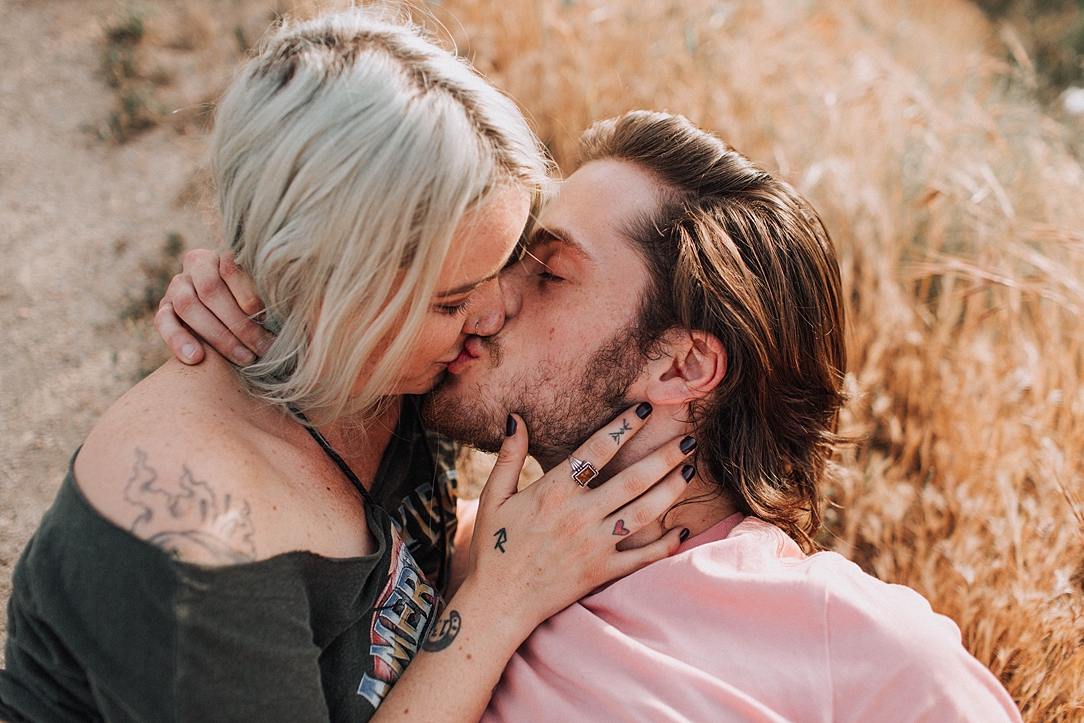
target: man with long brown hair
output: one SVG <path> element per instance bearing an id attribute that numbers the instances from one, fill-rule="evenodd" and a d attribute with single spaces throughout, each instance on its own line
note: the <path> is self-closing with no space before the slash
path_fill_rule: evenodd
<path id="1" fill-rule="evenodd" d="M 581 167 L 566 183 L 559 200 L 543 211 L 523 261 L 507 275 L 519 275 L 520 313 L 509 315 L 502 333 L 478 342 L 494 362 L 460 373 L 428 397 L 427 420 L 434 428 L 495 451 L 501 440 L 493 433 L 506 410 L 523 414 L 532 432 L 532 452 L 545 467 L 634 400 L 647 399 L 697 436 L 698 489 L 742 513 L 775 524 L 809 551 L 820 524 L 818 491 L 834 442 L 846 363 L 842 294 L 836 251 L 814 210 L 790 188 L 711 135 L 676 115 L 635 112 L 593 125 L 583 136 Z M 649 375 L 652 368 L 662 369 L 667 397 L 660 399 Z M 534 334 L 562 318 L 555 344 Z M 578 289 L 587 292 L 560 315 L 555 309 Z M 651 443 L 645 440 L 622 454 L 628 460 Z M 582 274 L 596 269 L 607 276 L 587 281 Z"/>
<path id="2" fill-rule="evenodd" d="M 686 495 L 668 513 L 633 535 L 619 519 L 612 532 L 619 547 L 634 547 L 673 527 L 690 531 L 679 552 L 584 598 L 538 627 L 509 664 L 484 720 L 821 721 L 1020 721 L 1019 713 L 998 681 L 962 647 L 958 628 L 911 589 L 879 582 L 834 552 L 814 552 L 820 524 L 819 491 L 830 468 L 846 363 L 844 310 L 836 252 L 817 214 L 795 191 L 681 116 L 636 111 L 595 125 L 584 134 L 582 164 L 540 215 L 521 260 L 505 270 L 506 321 L 498 335 L 467 341 L 473 359 L 426 398 L 427 425 L 486 450 L 499 449 L 504 416 L 518 412 L 529 428 L 532 454 L 549 470 L 594 431 L 638 400 L 653 405 L 652 417 L 603 470 L 582 466 L 568 483 L 600 484 L 665 441 L 684 434 L 699 441 Z"/>

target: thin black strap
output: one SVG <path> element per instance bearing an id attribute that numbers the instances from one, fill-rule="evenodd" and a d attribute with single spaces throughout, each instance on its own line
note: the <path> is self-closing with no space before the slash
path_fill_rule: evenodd
<path id="1" fill-rule="evenodd" d="M 379 506 L 368 490 L 341 457 L 330 445 L 319 431 L 312 427 L 306 426 L 305 428 L 331 459 L 341 470 L 358 490 L 366 502 L 374 506 Z M 304 416 L 298 412 L 297 415 L 307 422 Z"/>

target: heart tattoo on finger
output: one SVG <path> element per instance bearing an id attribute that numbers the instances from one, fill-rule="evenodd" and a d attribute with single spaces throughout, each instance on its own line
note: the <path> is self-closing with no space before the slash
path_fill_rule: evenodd
<path id="1" fill-rule="evenodd" d="M 623 520 L 618 520 L 615 526 L 612 534 L 616 536 L 624 536 L 629 534 L 631 532 L 626 528 L 625 528 Z"/>

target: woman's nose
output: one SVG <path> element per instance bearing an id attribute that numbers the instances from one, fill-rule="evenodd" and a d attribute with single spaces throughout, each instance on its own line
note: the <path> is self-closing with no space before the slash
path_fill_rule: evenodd
<path id="1" fill-rule="evenodd" d="M 476 312 L 470 315 L 465 323 L 463 331 L 468 334 L 473 334 L 481 336 L 490 336 L 500 331 L 505 321 L 505 305 L 499 279 L 493 279 L 479 287 L 476 291 Z"/>

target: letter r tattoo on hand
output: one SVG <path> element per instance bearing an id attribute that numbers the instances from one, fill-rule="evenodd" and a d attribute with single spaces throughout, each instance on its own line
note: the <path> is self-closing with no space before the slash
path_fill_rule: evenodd
<path id="1" fill-rule="evenodd" d="M 497 538 L 494 549 L 499 550 L 502 554 L 505 553 L 504 545 L 507 541 L 507 534 L 505 528 L 501 528 L 493 535 Z"/>

